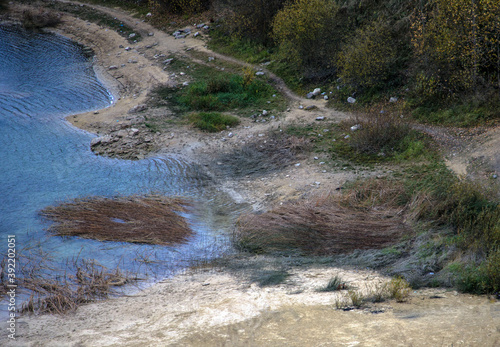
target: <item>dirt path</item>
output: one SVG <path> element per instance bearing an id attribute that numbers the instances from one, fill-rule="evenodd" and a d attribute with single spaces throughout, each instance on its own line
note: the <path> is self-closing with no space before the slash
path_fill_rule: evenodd
<path id="1" fill-rule="evenodd" d="M 337 275 L 353 287 L 365 292 L 388 279 L 374 272 L 342 269 L 329 266 L 309 267 L 285 263 L 275 264 L 276 260 L 255 257 L 251 259 L 234 260 L 224 266 L 206 270 L 194 270 L 164 281 L 136 295 L 85 305 L 75 313 L 62 317 L 58 316 L 22 317 L 17 322 L 16 341 L 9 340 L 6 333 L 6 322 L 1 323 L 0 345 L 5 346 L 313 346 L 426 346 L 433 345 L 496 346 L 500 344 L 500 304 L 485 297 L 474 297 L 440 289 L 414 291 L 408 303 L 388 302 L 368 305 L 360 310 L 344 311 L 335 309 L 335 303 L 347 292 L 321 293 L 316 290 Z M 245 64 L 208 51 L 203 40 L 190 37 L 179 40 L 120 10 L 91 6 L 119 19 L 142 35 L 143 41 L 132 45 L 112 30 L 66 15 L 59 32 L 90 47 L 96 52 L 99 76 L 117 97 L 114 105 L 104 110 L 69 117 L 69 121 L 81 128 L 103 135 L 115 130 L 117 126 L 131 127 L 145 114 L 128 113 L 131 109 L 146 102 L 148 93 L 155 85 L 181 83 L 183 77 L 172 78 L 171 72 L 163 69 L 166 56 L 173 54 L 189 55 L 192 50 L 209 54 L 217 59 L 241 65 Z M 165 134 L 148 134 L 161 154 L 176 155 L 203 165 L 221 153 L 238 147 L 250 140 L 266 141 L 265 131 L 295 123 L 313 123 L 318 115 L 327 117 L 326 121 L 337 122 L 350 116 L 327 108 L 323 100 L 309 100 L 293 94 L 272 74 L 265 72 L 291 101 L 290 110 L 273 122 L 257 124 L 245 119 L 239 127 L 214 135 L 205 135 L 188 128 L 177 127 Z M 255 209 L 263 209 L 271 203 L 320 191 L 333 190 L 358 175 L 353 172 L 324 170 L 320 163 L 324 157 L 317 153 L 318 158 L 308 157 L 280 172 L 254 180 L 232 180 L 221 178 L 221 189 L 227 190 L 237 202 L 251 202 Z M 458 148 L 455 157 L 484 155 L 498 168 L 500 130 L 494 129 L 482 135 L 478 145 L 470 150 Z M 279 269 L 286 268 L 290 276 L 283 284 L 271 287 L 259 287 L 252 275 L 273 266 Z M 298 106 L 316 105 L 318 109 L 308 112 Z M 227 137 L 229 131 L 235 136 Z"/>

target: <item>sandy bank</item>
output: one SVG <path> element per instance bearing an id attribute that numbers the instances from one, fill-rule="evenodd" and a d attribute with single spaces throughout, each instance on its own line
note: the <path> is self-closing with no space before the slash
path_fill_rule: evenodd
<path id="1" fill-rule="evenodd" d="M 360 310 L 344 311 L 335 309 L 336 302 L 347 295 L 346 291 L 327 293 L 318 292 L 331 278 L 338 275 L 352 287 L 364 292 L 388 279 L 373 271 L 349 270 L 328 266 L 309 266 L 295 263 L 291 260 L 254 257 L 229 259 L 226 263 L 207 269 L 195 269 L 165 281 L 135 295 L 85 305 L 76 312 L 63 317 L 58 316 L 22 317 L 17 322 L 17 341 L 10 341 L 5 333 L 0 336 L 0 345 L 25 346 L 303 346 L 311 345 L 336 346 L 396 346 L 463 345 L 494 346 L 500 344 L 500 304 L 485 297 L 474 297 L 440 289 L 413 291 L 409 303 L 388 302 L 370 305 Z M 68 117 L 69 121 L 76 126 L 103 136 L 122 127 L 140 126 L 150 110 L 139 113 L 128 113 L 131 109 L 146 102 L 148 92 L 157 85 L 179 83 L 180 79 L 172 79 L 169 71 L 163 69 L 163 60 L 170 54 L 181 54 L 190 48 L 206 52 L 203 40 L 189 38 L 178 40 L 119 10 L 98 8 L 126 22 L 140 33 L 144 40 L 133 45 L 112 30 L 66 15 L 58 32 L 93 49 L 96 54 L 96 69 L 100 78 L 116 95 L 116 102 L 108 109 Z M 325 109 L 322 101 L 314 102 L 320 108 L 313 113 L 297 109 L 298 103 L 313 101 L 291 100 L 291 111 L 272 124 L 256 124 L 244 119 L 240 126 L 230 130 L 236 135 L 227 141 L 227 132 L 213 135 L 202 134 L 187 127 L 175 127 L 165 134 L 150 134 L 156 153 L 179 156 L 208 168 L 218 155 L 238 147 L 250 139 L 266 140 L 266 136 L 259 137 L 268 130 L 296 122 L 303 124 L 313 122 L 316 115 L 325 115 L 333 122 L 346 118 L 345 114 Z M 257 209 L 265 209 L 270 204 L 320 191 L 333 191 L 357 175 L 353 172 L 326 170 L 318 164 L 324 158 L 320 153 L 317 161 L 312 156 L 300 160 L 300 164 L 256 180 L 219 177 L 221 188 L 227 191 L 239 202 L 249 201 Z M 266 271 L 287 271 L 289 277 L 279 286 L 260 287 L 257 279 Z M 7 331 L 3 321 L 1 331 Z"/>

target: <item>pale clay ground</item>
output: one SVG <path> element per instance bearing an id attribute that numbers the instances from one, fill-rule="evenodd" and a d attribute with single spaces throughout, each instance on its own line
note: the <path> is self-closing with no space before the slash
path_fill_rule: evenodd
<path id="1" fill-rule="evenodd" d="M 376 272 L 327 267 L 294 268 L 285 283 L 276 287 L 261 288 L 245 278 L 222 268 L 189 270 L 185 273 L 168 279 L 134 295 L 86 305 L 65 316 L 48 315 L 36 317 L 21 317 L 17 324 L 17 340 L 8 340 L 5 323 L 1 324 L 0 345 L 5 346 L 452 346 L 500 346 L 500 303 L 481 296 L 464 295 L 441 289 L 426 289 L 413 292 L 408 303 L 386 302 L 372 305 L 367 309 L 349 311 L 335 310 L 335 302 L 345 292 L 323 293 L 315 291 L 336 275 L 362 291 L 388 280 Z M 168 74 L 150 58 L 156 53 L 139 54 L 133 49 L 128 52 L 118 46 L 142 47 L 155 43 L 154 52 L 177 53 L 191 47 L 207 53 L 203 41 L 189 37 L 180 41 L 119 10 L 98 8 L 120 19 L 142 34 L 144 41 L 132 46 L 115 32 L 67 15 L 58 32 L 92 48 L 97 53 L 96 66 L 100 77 L 119 99 L 113 106 L 99 112 L 71 116 L 68 120 L 81 129 L 95 130 L 95 122 L 115 124 L 134 106 L 145 102 L 147 93 L 154 85 L 171 83 Z M 278 175 L 251 182 L 225 182 L 224 187 L 239 202 L 252 202 L 257 210 L 269 204 L 264 195 L 272 193 L 275 201 L 298 197 L 317 188 L 313 182 L 321 182 L 322 191 L 333 190 L 355 176 L 352 172 L 325 172 L 312 158 L 306 158 L 300 167 L 291 167 Z M 222 143 L 219 136 L 208 135 L 203 137 L 191 129 L 177 129 L 178 136 L 165 141 L 164 153 L 179 155 L 191 162 L 203 162 L 209 154 L 238 144 L 238 140 L 263 132 L 267 127 L 289 122 L 313 122 L 316 115 L 325 115 L 330 122 L 346 119 L 348 115 L 323 108 L 323 101 L 311 101 L 293 97 L 289 112 L 277 122 L 264 124 L 244 123 L 231 131 L 238 136 Z M 494 169 L 499 170 L 498 152 L 500 137 L 498 128 L 482 135 L 479 144 L 450 156 L 450 167 L 459 168 L 458 174 L 466 174 L 467 157 L 482 155 L 489 159 Z M 297 109 L 300 102 L 306 105 L 315 103 L 320 108 L 312 113 Z M 108 72 L 109 65 L 127 65 Z M 126 63 L 131 58 L 138 60 L 137 64 Z"/>

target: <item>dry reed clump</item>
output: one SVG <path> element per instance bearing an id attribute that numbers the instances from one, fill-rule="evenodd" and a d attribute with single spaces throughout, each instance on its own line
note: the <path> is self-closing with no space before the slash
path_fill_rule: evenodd
<path id="1" fill-rule="evenodd" d="M 168 245 L 185 242 L 192 232 L 185 218 L 177 212 L 185 212 L 189 203 L 185 200 L 178 198 L 170 198 L 158 196 L 134 196 L 114 198 L 96 197 L 80 199 L 46 208 L 40 212 L 45 217 L 55 222 L 48 230 L 59 236 L 75 236 L 103 241 L 112 241 Z"/>
<path id="2" fill-rule="evenodd" d="M 409 199 L 408 194 L 402 181 L 398 180 L 372 178 L 356 181 L 352 188 L 339 199 L 342 205 L 358 209 L 370 209 L 374 208 L 379 209 L 400 209 L 399 213 L 402 213 L 405 208 L 407 200 Z"/>
<path id="3" fill-rule="evenodd" d="M 54 27 L 61 23 L 61 15 L 57 13 L 43 9 L 33 10 L 27 9 L 22 12 L 22 17 L 21 19 L 23 27 L 27 29 L 38 29 L 48 27 Z"/>
<path id="4" fill-rule="evenodd" d="M 29 299 L 24 302 L 20 311 L 23 313 L 35 313 L 39 314 L 48 313 L 54 313 L 61 314 L 76 310 L 80 305 L 98 300 L 107 298 L 113 291 L 113 286 L 120 286 L 126 284 L 129 280 L 118 270 L 109 273 L 104 267 L 97 264 L 92 260 L 82 260 L 77 266 L 74 275 L 65 274 L 57 279 L 48 279 L 40 273 L 34 272 L 29 272 L 24 276 L 19 278 L 19 286 L 23 288 L 28 289 L 31 293 Z"/>
<path id="5" fill-rule="evenodd" d="M 237 244 L 243 249 L 261 253 L 284 252 L 297 250 L 304 254 L 319 255 L 325 255 L 337 253 L 346 253 L 354 250 L 384 248 L 398 241 L 408 228 L 404 223 L 402 216 L 395 209 L 378 209 L 358 210 L 352 207 L 343 206 L 331 196 L 288 202 L 288 203 L 260 215 L 252 214 L 243 215 L 238 222 L 235 237 Z"/>
<path id="6" fill-rule="evenodd" d="M 355 119 L 355 123 L 361 128 L 353 133 L 348 145 L 359 153 L 371 155 L 375 155 L 383 153 L 388 154 L 392 153 L 400 147 L 402 142 L 411 132 L 411 128 L 406 120 L 404 120 L 398 116 L 390 113 L 384 113 L 374 112 L 362 118 Z"/>
<path id="7" fill-rule="evenodd" d="M 301 152 L 305 151 L 309 148 L 310 144 L 308 140 L 304 138 L 294 136 L 290 136 L 280 133 L 271 133 L 265 140 L 250 142 L 230 153 L 224 153 L 221 157 L 217 158 L 216 162 L 221 163 L 218 168 L 223 171 L 225 175 L 232 177 L 240 177 L 256 175 L 262 175 L 279 170 L 294 163 L 297 159 Z"/>

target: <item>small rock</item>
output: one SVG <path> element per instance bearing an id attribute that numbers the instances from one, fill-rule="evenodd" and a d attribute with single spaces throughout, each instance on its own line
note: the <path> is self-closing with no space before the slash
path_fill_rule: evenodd
<path id="1" fill-rule="evenodd" d="M 303 105 L 299 105 L 299 109 L 304 109 Z"/>
<path id="2" fill-rule="evenodd" d="M 497 179 L 498 177 L 498 175 L 497 174 L 493 174 L 492 177 L 493 179 Z"/>
<path id="3" fill-rule="evenodd" d="M 320 158 L 318 157 L 314 157 L 314 160 L 318 160 Z"/>
<path id="4" fill-rule="evenodd" d="M 352 97 L 348 97 L 347 102 L 353 104 L 356 102 L 356 99 Z"/>
<path id="5" fill-rule="evenodd" d="M 314 95 L 312 96 L 317 96 L 321 93 L 321 89 L 319 88 L 315 88 L 312 93 Z"/>
<path id="6" fill-rule="evenodd" d="M 125 47 L 125 49 L 126 51 L 130 51 L 131 49 L 131 47 L 127 47 L 129 46 Z"/>
<path id="7" fill-rule="evenodd" d="M 97 114 L 95 115 L 99 114 L 99 111 L 94 111 L 94 114 Z"/>
<path id="8" fill-rule="evenodd" d="M 208 57 L 208 61 L 210 62 L 215 60 L 215 57 Z"/>
<path id="9" fill-rule="evenodd" d="M 117 70 L 118 68 L 118 66 L 114 65 L 110 66 L 109 66 L 108 70 Z"/>
<path id="10" fill-rule="evenodd" d="M 389 101 L 390 103 L 394 103 L 398 101 L 398 98 L 396 97 L 391 97 Z"/>
<path id="11" fill-rule="evenodd" d="M 147 105 L 145 104 L 139 104 L 130 109 L 128 112 L 130 114 L 141 112 L 147 109 Z"/>
<path id="12" fill-rule="evenodd" d="M 130 130 L 130 134 L 131 136 L 135 136 L 139 134 L 139 129 L 135 128 L 131 128 Z"/>
<path id="13" fill-rule="evenodd" d="M 189 82 L 185 81 L 185 83 L 184 81 L 182 85 L 184 86 L 188 86 L 189 84 Z"/>
<path id="14" fill-rule="evenodd" d="M 227 136 L 227 137 L 232 138 L 234 135 L 231 131 Z"/>
<path id="15" fill-rule="evenodd" d="M 129 36 L 129 38 L 133 38 L 137 35 L 135 33 L 131 33 Z"/>
<path id="16" fill-rule="evenodd" d="M 116 135 L 120 138 L 126 137 L 128 134 L 128 132 L 127 131 L 122 129 L 123 130 L 119 130 Z"/>
<path id="17" fill-rule="evenodd" d="M 315 120 L 317 121 L 321 121 L 325 120 L 325 117 L 323 116 L 319 116 L 318 118 L 317 116 Z"/>
<path id="18" fill-rule="evenodd" d="M 314 94 L 311 92 L 310 92 L 306 94 L 306 98 L 310 99 L 314 97 Z"/>
<path id="19" fill-rule="evenodd" d="M 350 135 L 347 135 L 343 138 L 345 139 L 349 139 L 350 137 Z"/>
<path id="20" fill-rule="evenodd" d="M 261 76 L 265 74 L 263 71 L 259 71 L 255 73 L 257 76 Z"/>
<path id="21" fill-rule="evenodd" d="M 305 107 L 305 110 L 309 110 L 307 111 L 317 109 L 317 106 L 313 105 L 308 105 L 310 106 Z"/>
<path id="22" fill-rule="evenodd" d="M 90 146 L 93 147 L 101 143 L 102 138 L 100 137 L 95 137 L 97 138 L 93 138 L 91 141 L 91 142 Z"/>
<path id="23" fill-rule="evenodd" d="M 267 116 L 268 115 L 268 111 L 267 110 L 263 110 L 262 112 L 262 116 Z"/>
<path id="24" fill-rule="evenodd" d="M 352 131 L 356 131 L 360 129 L 361 127 L 361 125 L 360 124 L 356 124 L 356 125 L 350 127 L 351 132 Z"/>
<path id="25" fill-rule="evenodd" d="M 149 32 L 148 35 L 149 36 L 154 36 L 154 33 L 153 32 Z"/>
<path id="26" fill-rule="evenodd" d="M 194 37 L 196 37 L 200 35 L 200 33 L 199 32 L 195 32 L 194 35 Z"/>
<path id="27" fill-rule="evenodd" d="M 326 94 L 324 97 L 324 100 L 328 100 L 329 98 Z"/>
<path id="28" fill-rule="evenodd" d="M 152 15 L 152 13 L 150 12 L 146 14 L 146 17 L 151 17 Z"/>
<path id="29" fill-rule="evenodd" d="M 302 164 L 298 163 L 293 166 L 298 167 Z"/>

